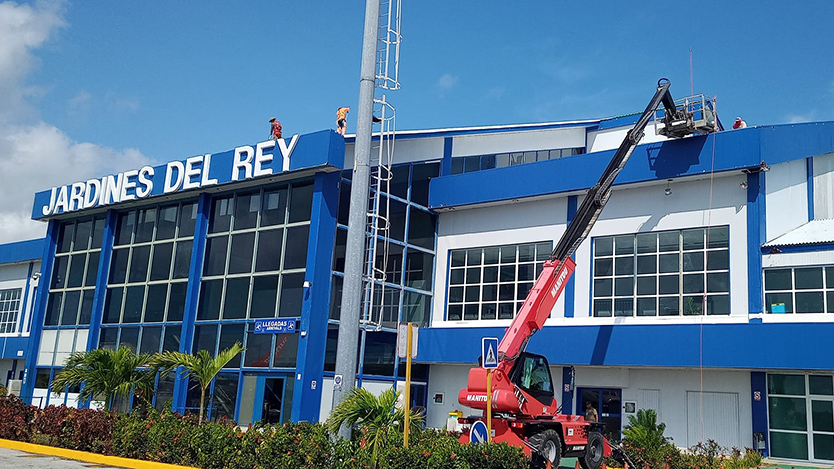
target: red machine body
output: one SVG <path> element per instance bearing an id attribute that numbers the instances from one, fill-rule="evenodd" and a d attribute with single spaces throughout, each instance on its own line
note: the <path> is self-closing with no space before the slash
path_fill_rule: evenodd
<path id="1" fill-rule="evenodd" d="M 556 467 L 562 456 L 577 456 L 584 469 L 598 469 L 604 457 L 613 455 L 612 446 L 601 434 L 603 424 L 585 421 L 582 416 L 562 414 L 558 405 L 548 363 L 545 357 L 524 351 L 530 339 L 544 324 L 574 271 L 575 264 L 571 257 L 590 232 L 611 194 L 611 186 L 641 139 L 645 128 L 662 102 L 665 109 L 662 120 L 665 126 L 674 130 L 673 136 L 682 136 L 691 130 L 692 110 L 676 106 L 669 92 L 670 81 L 661 78 L 654 96 L 634 127 L 630 129 L 595 186 L 589 190 L 531 290 L 498 346 L 498 366 L 492 371 L 491 390 L 493 440 L 523 447 L 535 468 Z M 487 405 L 487 370 L 479 367 L 470 370 L 466 389 L 460 390 L 458 403 L 474 409 L 485 410 Z M 461 419 L 461 423 L 469 424 L 484 417 L 474 416 Z M 468 431 L 461 436 L 461 442 L 469 443 Z"/>

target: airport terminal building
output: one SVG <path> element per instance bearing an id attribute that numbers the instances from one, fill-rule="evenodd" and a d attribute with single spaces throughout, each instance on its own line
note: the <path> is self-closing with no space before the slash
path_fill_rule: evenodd
<path id="1" fill-rule="evenodd" d="M 650 130 L 618 178 L 609 204 L 575 257 L 577 268 L 544 328 L 530 340 L 530 350 L 547 356 L 563 413 L 581 413 L 589 400 L 615 437 L 638 408 L 654 408 L 678 447 L 712 438 L 727 447 L 756 447 L 775 457 L 814 462 L 834 462 L 834 359 L 828 351 L 834 320 L 834 122 L 755 127 L 667 141 Z M 38 405 L 76 403 L 74 390 L 51 394 L 48 385 L 72 351 L 127 345 L 138 352 L 221 350 L 241 341 L 247 350 L 218 375 L 211 392 L 210 418 L 226 416 L 246 425 L 254 421 L 323 420 L 331 407 L 354 140 L 328 130 L 132 170 L 87 181 L 75 181 L 34 195 L 33 218 L 48 222 L 47 238 L 28 242 L 28 254 L 13 255 L 12 245 L 0 246 L 0 321 L 6 304 L 16 310 L 12 326 L 0 339 L 18 344 L 0 360 L 8 381 L 23 377 L 21 395 Z M 404 366 L 396 357 L 396 323 L 410 321 L 420 326 L 411 403 L 426 408 L 427 426 L 446 427 L 449 411 L 466 410 L 456 400 L 470 367 L 477 366 L 481 337 L 501 337 L 588 188 L 594 184 L 637 115 L 615 119 L 397 132 L 390 180 L 369 194 L 370 220 L 383 220 L 384 229 L 369 229 L 368 284 L 360 339 L 358 383 L 375 391 L 403 382 Z M 186 412 L 198 406 L 199 392 L 170 376 L 158 381 L 154 404 Z"/>

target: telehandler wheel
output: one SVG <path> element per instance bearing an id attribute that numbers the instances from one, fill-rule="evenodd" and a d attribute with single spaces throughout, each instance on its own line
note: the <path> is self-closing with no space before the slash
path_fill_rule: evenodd
<path id="1" fill-rule="evenodd" d="M 604 455 L 604 443 L 602 435 L 595 431 L 593 431 L 588 433 L 588 438 L 585 453 L 582 457 L 578 458 L 580 465 L 583 469 L 598 469 L 603 461 Z"/>
<path id="2" fill-rule="evenodd" d="M 551 467 L 555 468 L 558 467 L 561 457 L 561 438 L 558 432 L 552 429 L 547 429 L 532 436 L 527 440 L 533 447 L 538 448 L 538 451 L 533 452 L 531 458 L 531 469 L 543 469 L 547 468 L 547 462 L 551 462 Z"/>

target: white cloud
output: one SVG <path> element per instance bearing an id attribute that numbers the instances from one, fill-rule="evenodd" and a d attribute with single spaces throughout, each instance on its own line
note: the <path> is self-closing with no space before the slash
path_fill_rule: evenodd
<path id="1" fill-rule="evenodd" d="M 0 166 L 1 183 L 0 188 L 0 243 L 43 236 L 46 224 L 30 220 L 35 193 L 53 187 L 133 168 L 153 163 L 136 149 L 117 150 L 90 143 L 74 142 L 61 130 L 44 122 L 35 125 L 21 126 L 0 130 Z"/>
<path id="2" fill-rule="evenodd" d="M 31 51 L 43 45 L 54 30 L 65 25 L 62 15 L 62 6 L 58 3 L 42 3 L 35 7 L 3 1 L 0 5 L 0 124 L 6 121 L 23 117 L 32 117 L 34 113 L 24 98 L 40 91 L 25 87 L 25 80 L 31 70 L 40 63 Z"/>
<path id="3" fill-rule="evenodd" d="M 82 118 L 86 117 L 90 110 L 92 98 L 92 96 L 87 90 L 81 90 L 72 98 L 68 102 L 68 110 L 71 115 Z"/>
<path id="4" fill-rule="evenodd" d="M 114 111 L 119 112 L 134 112 L 138 110 L 140 106 L 140 102 L 138 98 L 120 96 L 116 93 L 111 91 L 105 94 L 105 100 Z"/>
<path id="5" fill-rule="evenodd" d="M 810 122 L 816 120 L 817 113 L 814 109 L 808 113 L 802 114 L 788 114 L 785 118 L 786 123 L 799 123 Z"/>
<path id="6" fill-rule="evenodd" d="M 26 78 L 38 61 L 33 51 L 44 44 L 55 30 L 63 26 L 62 5 L 58 3 L 38 3 L 35 7 L 6 2 L 0 4 L 0 243 L 16 241 L 44 236 L 46 224 L 31 220 L 34 193 L 54 186 L 66 184 L 149 164 L 150 160 L 135 149 L 116 150 L 91 143 L 77 142 L 55 126 L 37 120 L 36 112 L 27 99 L 48 92 L 44 89 L 27 85 Z M 88 104 L 92 96 L 82 90 L 69 102 L 82 108 Z"/>
<path id="7" fill-rule="evenodd" d="M 505 94 L 506 90 L 504 86 L 496 86 L 498 87 L 493 87 L 487 90 L 485 98 L 495 100 L 500 100 Z"/>
<path id="8" fill-rule="evenodd" d="M 458 80 L 456 76 L 446 73 L 439 78 L 437 85 L 441 90 L 449 90 L 455 86 Z"/>

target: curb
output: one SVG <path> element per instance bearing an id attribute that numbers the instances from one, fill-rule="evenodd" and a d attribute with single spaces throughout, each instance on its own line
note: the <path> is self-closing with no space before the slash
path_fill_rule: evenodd
<path id="1" fill-rule="evenodd" d="M 27 452 L 86 462 L 132 469 L 200 469 L 189 466 L 182 466 L 164 463 L 111 456 L 68 449 L 35 444 L 15 441 L 11 440 L 0 439 L 0 447 Z"/>

